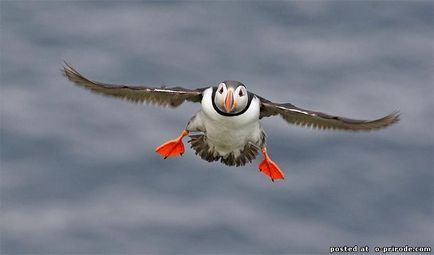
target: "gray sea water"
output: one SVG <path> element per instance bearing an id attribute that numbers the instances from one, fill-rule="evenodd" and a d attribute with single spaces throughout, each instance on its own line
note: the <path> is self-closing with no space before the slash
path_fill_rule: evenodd
<path id="1" fill-rule="evenodd" d="M 188 1 L 184 2 L 98 1 L 2 1 L 0 2 L 1 64 L 1 254 L 30 253 L 51 254 L 92 253 L 168 253 L 191 254 L 214 253 L 283 253 L 328 253 L 330 246 L 369 245 L 372 252 L 375 246 L 433 246 L 433 1 Z M 263 119 L 262 124 L 268 135 L 268 152 L 286 173 L 286 180 L 273 183 L 256 169 L 261 158 L 246 166 L 235 168 L 203 161 L 189 149 L 182 158 L 162 159 L 153 151 L 159 144 L 178 135 L 199 105 L 188 102 L 175 110 L 139 105 L 90 93 L 69 83 L 59 71 L 65 59 L 90 79 L 111 83 L 203 87 L 231 79 L 243 81 L 250 90 L 276 102 L 290 102 L 300 107 L 361 119 L 377 118 L 395 110 L 401 110 L 402 119 L 398 124 L 378 132 L 356 133 L 311 130 L 289 125 L 278 117 Z"/>

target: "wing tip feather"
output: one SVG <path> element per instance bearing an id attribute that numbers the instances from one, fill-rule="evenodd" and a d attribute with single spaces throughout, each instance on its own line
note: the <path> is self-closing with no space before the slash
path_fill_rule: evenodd
<path id="1" fill-rule="evenodd" d="M 396 110 L 381 118 L 363 123 L 361 127 L 355 129 L 350 127 L 348 130 L 355 131 L 372 131 L 382 129 L 392 125 L 400 121 L 400 118 L 401 114 L 399 110 Z"/>
<path id="2" fill-rule="evenodd" d="M 82 80 L 89 81 L 84 77 L 76 70 L 69 64 L 65 61 L 64 62 L 63 69 L 61 69 L 62 74 L 71 81 L 77 84 L 80 84 L 80 81 L 84 81 Z"/>

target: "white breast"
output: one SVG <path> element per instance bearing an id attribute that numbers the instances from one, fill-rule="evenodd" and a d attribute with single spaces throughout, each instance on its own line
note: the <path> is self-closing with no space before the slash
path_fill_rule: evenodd
<path id="1" fill-rule="evenodd" d="M 246 143 L 251 142 L 255 144 L 260 140 L 261 130 L 259 121 L 260 105 L 259 99 L 255 96 L 246 112 L 237 116 L 223 116 L 216 112 L 212 104 L 212 88 L 209 88 L 204 91 L 202 102 L 202 111 L 199 113 L 206 130 L 207 143 L 223 157 L 233 151 L 235 156 L 236 156 Z"/>

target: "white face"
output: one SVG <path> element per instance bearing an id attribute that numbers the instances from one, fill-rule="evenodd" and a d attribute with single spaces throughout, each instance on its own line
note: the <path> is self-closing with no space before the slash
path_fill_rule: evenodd
<path id="1" fill-rule="evenodd" d="M 214 101 L 215 105 L 217 106 L 220 111 L 227 113 L 235 114 L 240 112 L 246 108 L 248 101 L 248 95 L 247 90 L 245 86 L 241 85 L 234 89 L 233 87 L 227 87 L 225 83 L 220 83 L 215 94 Z"/>

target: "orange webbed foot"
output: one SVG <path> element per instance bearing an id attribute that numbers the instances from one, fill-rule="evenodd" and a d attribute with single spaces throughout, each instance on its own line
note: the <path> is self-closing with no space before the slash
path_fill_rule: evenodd
<path id="1" fill-rule="evenodd" d="M 272 181 L 280 179 L 284 179 L 284 174 L 279 167 L 275 162 L 271 160 L 267 153 L 267 151 L 265 147 L 264 148 L 263 146 L 262 151 L 264 158 L 259 165 L 259 170 L 271 178 Z"/>
<path id="2" fill-rule="evenodd" d="M 182 141 L 183 137 L 187 136 L 189 131 L 185 130 L 184 130 L 180 136 L 178 138 L 168 141 L 165 143 L 156 148 L 156 152 L 158 153 L 166 159 L 167 157 L 176 156 L 181 156 L 185 151 L 184 145 Z"/>

